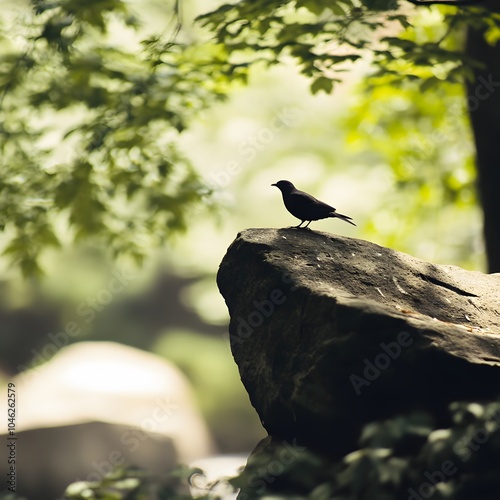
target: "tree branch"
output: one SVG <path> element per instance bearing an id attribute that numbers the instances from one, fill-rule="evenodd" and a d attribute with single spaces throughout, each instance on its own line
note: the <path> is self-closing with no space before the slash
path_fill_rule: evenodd
<path id="1" fill-rule="evenodd" d="M 475 5 L 479 5 L 484 0 L 427 0 L 429 1 L 423 0 L 406 0 L 415 5 L 419 6 L 434 5 L 438 4 L 445 5 L 466 6 Z"/>

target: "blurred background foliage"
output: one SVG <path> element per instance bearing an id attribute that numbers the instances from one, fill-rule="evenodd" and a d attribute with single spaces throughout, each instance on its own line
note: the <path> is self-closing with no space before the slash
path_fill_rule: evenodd
<path id="1" fill-rule="evenodd" d="M 371 9 L 345 1 L 332 14 L 322 2 L 240 2 L 234 12 L 223 7 L 195 23 L 195 17 L 209 8 L 205 3 L 148 1 L 124 3 L 118 0 L 9 2 L 0 15 L 0 205 L 1 221 L 0 367 L 3 379 L 33 364 L 49 333 L 60 331 L 68 321 L 76 321 L 84 330 L 73 340 L 113 340 L 154 352 L 178 364 L 193 384 L 202 410 L 222 452 L 249 451 L 264 433 L 238 377 L 226 337 L 228 314 L 215 286 L 215 271 L 227 247 L 241 228 L 294 225 L 272 183 L 285 178 L 355 218 L 357 229 L 327 220 L 315 223 L 313 228 L 368 239 L 431 261 L 482 270 L 485 265 L 480 213 L 475 192 L 474 148 L 468 121 L 462 79 L 468 71 L 456 55 L 464 36 L 464 17 L 456 9 L 436 6 L 417 11 L 404 3 L 402 15 L 391 2 L 374 2 Z M 96 297 L 116 271 L 132 276 L 124 290 L 103 305 Z M 331 40 L 343 40 L 339 58 L 329 59 Z M 483 12 L 468 10 L 469 21 L 486 22 Z M 237 15 L 251 17 L 253 25 L 228 21 Z M 497 20 L 491 19 L 490 39 L 498 37 Z M 82 306 L 95 312 L 88 323 L 83 321 Z M 218 32 L 213 42 L 209 30 Z M 389 10 L 389 23 L 382 22 Z"/>

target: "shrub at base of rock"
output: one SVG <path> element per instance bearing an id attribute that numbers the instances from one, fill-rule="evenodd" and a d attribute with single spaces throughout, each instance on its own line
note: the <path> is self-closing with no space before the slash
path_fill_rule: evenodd
<path id="1" fill-rule="evenodd" d="M 257 499 L 271 496 L 275 499 L 346 500 L 498 500 L 500 486 L 500 402 L 482 404 L 461 402 L 452 405 L 449 411 L 450 427 L 437 428 L 431 414 L 419 412 L 371 423 L 364 427 L 358 448 L 338 461 L 296 443 L 268 437 L 259 444 L 248 461 L 245 471 L 230 483 L 241 489 L 237 500 Z"/>

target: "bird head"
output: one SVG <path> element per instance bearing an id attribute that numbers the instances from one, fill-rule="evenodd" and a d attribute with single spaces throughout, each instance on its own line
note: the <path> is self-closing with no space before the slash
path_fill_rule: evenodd
<path id="1" fill-rule="evenodd" d="M 289 192 L 293 191 L 296 187 L 289 181 L 285 180 L 281 180 L 276 183 L 272 184 L 272 186 L 276 186 L 277 187 L 283 192 Z"/>

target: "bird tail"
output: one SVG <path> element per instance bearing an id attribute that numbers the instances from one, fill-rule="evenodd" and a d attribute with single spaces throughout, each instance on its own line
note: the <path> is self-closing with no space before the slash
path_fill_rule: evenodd
<path id="1" fill-rule="evenodd" d="M 335 217 L 339 218 L 344 221 L 355 226 L 357 225 L 353 222 L 352 223 L 352 218 L 348 216 L 336 212 L 332 212 L 330 215 L 331 217 Z"/>

